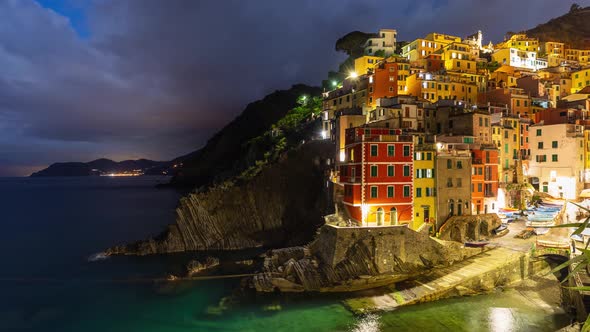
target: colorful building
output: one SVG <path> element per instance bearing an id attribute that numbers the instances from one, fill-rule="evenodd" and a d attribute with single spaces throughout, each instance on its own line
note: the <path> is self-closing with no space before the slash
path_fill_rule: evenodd
<path id="1" fill-rule="evenodd" d="M 413 207 L 414 215 L 412 226 L 413 229 L 418 230 L 424 225 L 435 226 L 437 217 L 436 210 L 436 181 L 435 177 L 436 161 L 436 147 L 434 143 L 424 143 L 424 137 L 422 141 L 416 142 L 415 146 L 414 167 L 414 203 Z"/>
<path id="2" fill-rule="evenodd" d="M 384 60 L 384 57 L 374 56 L 364 55 L 354 60 L 354 69 L 355 73 L 359 76 L 368 74 L 373 71 L 375 67 L 379 62 Z"/>
<path id="3" fill-rule="evenodd" d="M 471 205 L 471 153 L 467 144 L 437 142 L 436 173 L 436 185 L 437 216 L 436 231 L 450 216 L 461 215 L 471 215 L 472 210 Z"/>
<path id="4" fill-rule="evenodd" d="M 409 77 L 407 81 L 408 90 L 408 94 L 425 99 L 433 103 L 442 100 L 455 100 L 470 103 L 476 103 L 479 88 L 477 82 L 467 82 L 458 76 L 445 75 L 428 73 L 418 73 Z"/>
<path id="5" fill-rule="evenodd" d="M 374 73 L 368 75 L 368 81 L 367 106 L 373 109 L 376 105 L 377 98 L 394 97 L 400 94 L 407 94 L 407 84 L 406 82 L 410 72 L 410 67 L 408 63 L 405 59 L 398 57 L 390 57 L 378 63 L 374 69 Z"/>
<path id="6" fill-rule="evenodd" d="M 497 62 L 502 65 L 508 65 L 514 67 L 523 68 L 535 71 L 543 68 L 547 68 L 548 64 L 546 59 L 537 58 L 536 51 L 526 51 L 520 50 L 516 48 L 505 48 L 496 50 L 492 55 L 492 60 Z"/>
<path id="7" fill-rule="evenodd" d="M 385 56 L 389 56 L 394 54 L 396 46 L 397 35 L 397 31 L 394 29 L 380 29 L 377 34 L 367 39 L 363 46 L 365 55 L 375 55 L 380 53 Z"/>
<path id="8" fill-rule="evenodd" d="M 582 126 L 573 124 L 557 124 L 549 125 L 535 124 L 530 126 L 531 136 L 530 134 L 531 158 L 528 175 L 531 179 L 530 181 L 536 190 L 547 193 L 555 197 L 561 197 L 567 199 L 576 199 L 584 185 L 584 148 L 585 138 Z"/>
<path id="9" fill-rule="evenodd" d="M 410 224 L 413 219 L 413 176 L 414 172 L 413 167 L 414 145 L 412 136 L 403 136 L 401 130 L 382 128 L 359 127 L 346 129 L 346 152 L 345 161 L 340 166 L 340 181 L 344 186 L 344 193 L 343 202 L 351 219 L 359 224 L 380 226 L 387 225 Z"/>
<path id="10" fill-rule="evenodd" d="M 589 68 L 574 72 L 571 76 L 572 81 L 571 92 L 573 94 L 578 92 L 587 86 L 590 86 L 590 68 Z"/>

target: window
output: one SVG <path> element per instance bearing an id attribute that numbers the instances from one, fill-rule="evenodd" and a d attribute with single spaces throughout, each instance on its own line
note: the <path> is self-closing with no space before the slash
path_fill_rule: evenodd
<path id="1" fill-rule="evenodd" d="M 457 187 L 462 187 L 462 178 L 456 178 Z"/>
<path id="2" fill-rule="evenodd" d="M 482 183 L 478 183 L 477 187 L 478 191 L 478 192 L 482 192 Z"/>
<path id="3" fill-rule="evenodd" d="M 543 149 L 543 142 L 538 142 L 538 149 Z"/>
<path id="4" fill-rule="evenodd" d="M 536 136 L 542 136 L 542 130 L 541 129 L 537 129 L 536 132 Z"/>
<path id="5" fill-rule="evenodd" d="M 432 153 L 430 152 L 429 151 L 426 155 L 426 160 L 432 160 Z"/>
<path id="6" fill-rule="evenodd" d="M 452 178 L 448 178 L 447 181 L 447 187 L 453 187 L 453 185 Z"/>
<path id="7" fill-rule="evenodd" d="M 371 165 L 370 169 L 371 177 L 377 177 L 378 175 L 378 166 L 376 165 Z"/>
<path id="8" fill-rule="evenodd" d="M 410 194 L 410 186 L 408 185 L 404 185 L 403 190 L 403 195 L 404 197 L 408 197 L 412 196 Z"/>
<path id="9" fill-rule="evenodd" d="M 416 197 L 422 197 L 422 188 L 416 188 Z"/>
<path id="10" fill-rule="evenodd" d="M 416 152 L 415 155 L 415 160 L 422 160 L 422 153 L 420 152 Z"/>
<path id="11" fill-rule="evenodd" d="M 404 165 L 403 168 L 403 176 L 410 176 L 410 166 L 408 165 Z"/>
<path id="12" fill-rule="evenodd" d="M 452 167 L 452 162 L 449 158 L 447 161 L 447 169 L 451 169 Z"/>
<path id="13" fill-rule="evenodd" d="M 390 157 L 395 155 L 395 146 L 393 145 L 388 145 L 388 156 L 390 156 Z"/>
<path id="14" fill-rule="evenodd" d="M 371 145 L 370 148 L 370 152 L 371 156 L 378 156 L 378 146 L 376 145 Z"/>
<path id="15" fill-rule="evenodd" d="M 457 161 L 457 169 L 462 169 L 462 161 Z"/>
<path id="16" fill-rule="evenodd" d="M 404 145 L 403 148 L 403 156 L 410 156 L 410 146 L 408 145 Z"/>
<path id="17" fill-rule="evenodd" d="M 387 189 L 387 197 L 391 198 L 394 197 L 394 187 L 392 186 L 388 186 Z"/>
<path id="18" fill-rule="evenodd" d="M 394 175 L 394 165 L 388 165 L 387 168 L 387 173 L 388 177 L 393 177 Z"/>
<path id="19" fill-rule="evenodd" d="M 376 186 L 371 186 L 370 190 L 371 198 L 377 198 L 378 196 L 378 187 Z"/>
<path id="20" fill-rule="evenodd" d="M 483 118 L 481 117 L 479 117 L 479 126 L 483 126 Z"/>
<path id="21" fill-rule="evenodd" d="M 558 148 L 558 142 L 556 141 L 552 141 L 552 148 Z"/>
<path id="22" fill-rule="evenodd" d="M 557 154 L 553 154 L 552 157 L 552 162 L 557 162 L 558 160 L 558 156 Z"/>

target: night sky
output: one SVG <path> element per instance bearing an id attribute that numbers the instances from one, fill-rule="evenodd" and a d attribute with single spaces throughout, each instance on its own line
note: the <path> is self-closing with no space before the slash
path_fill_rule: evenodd
<path id="1" fill-rule="evenodd" d="M 116 160 L 143 158 L 167 160 L 200 148 L 211 135 L 238 114 L 247 103 L 278 89 L 285 89 L 298 82 L 319 85 L 329 69 L 335 69 L 345 56 L 334 51 L 335 40 L 354 29 L 374 33 L 381 27 L 398 29 L 398 40 L 410 40 L 434 31 L 463 36 L 482 29 L 485 42 L 501 40 L 505 32 L 527 29 L 567 12 L 574 1 L 550 0 L 349 1 L 345 0 L 313 1 L 242 0 L 238 1 L 106 0 L 87 1 L 27 0 L 1 0 L 0 8 L 0 176 L 27 175 L 56 161 L 89 161 L 103 156 Z M 582 6 L 590 5 L 589 1 L 575 1 Z"/>

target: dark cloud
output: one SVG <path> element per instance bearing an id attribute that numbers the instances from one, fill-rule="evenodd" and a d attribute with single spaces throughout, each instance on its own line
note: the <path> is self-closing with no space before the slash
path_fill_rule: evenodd
<path id="1" fill-rule="evenodd" d="M 233 118 L 246 104 L 276 89 L 287 88 L 294 83 L 318 84 L 328 70 L 334 69 L 344 56 L 334 52 L 334 41 L 351 30 L 374 31 L 381 27 L 397 28 L 400 39 L 409 40 L 436 31 L 464 36 L 481 28 L 486 39 L 499 40 L 506 31 L 529 28 L 567 11 L 572 2 L 548 0 L 510 1 L 457 0 L 437 1 L 282 1 L 116 0 L 95 1 L 84 7 L 87 29 L 81 38 L 69 19 L 32 1 L 0 1 L 0 111 L 0 175 L 14 174 L 18 169 L 27 170 L 56 161 L 77 160 L 83 161 L 104 156 L 116 159 L 143 157 L 155 159 L 169 159 L 201 146 L 212 133 Z"/>

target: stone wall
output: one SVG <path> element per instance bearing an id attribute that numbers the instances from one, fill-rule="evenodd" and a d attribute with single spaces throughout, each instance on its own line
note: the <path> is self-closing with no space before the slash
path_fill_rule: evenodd
<path id="1" fill-rule="evenodd" d="M 493 230 L 501 225 L 501 219 L 494 213 L 492 214 L 486 214 L 463 216 L 454 216 L 449 218 L 441 227 L 439 231 L 439 238 L 448 241 L 454 241 L 462 243 L 473 240 L 479 240 L 491 237 Z"/>

